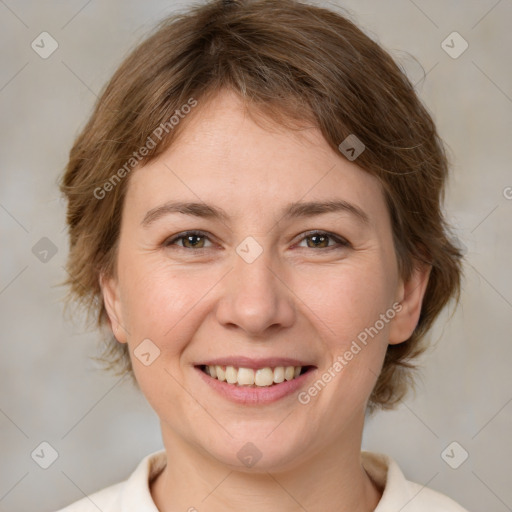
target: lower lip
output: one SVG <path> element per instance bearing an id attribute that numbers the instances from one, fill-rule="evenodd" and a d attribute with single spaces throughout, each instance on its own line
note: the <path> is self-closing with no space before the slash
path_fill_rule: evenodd
<path id="1" fill-rule="evenodd" d="M 230 384 L 211 377 L 200 369 L 196 367 L 194 369 L 198 372 L 203 381 L 220 394 L 226 398 L 236 403 L 246 405 L 252 405 L 269 404 L 293 393 L 305 384 L 306 380 L 314 373 L 314 368 L 301 375 L 291 380 L 269 386 L 261 387 L 240 386 L 235 384 Z"/>

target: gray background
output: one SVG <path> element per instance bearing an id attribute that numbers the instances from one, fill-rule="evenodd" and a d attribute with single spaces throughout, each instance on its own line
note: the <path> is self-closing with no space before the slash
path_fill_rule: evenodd
<path id="1" fill-rule="evenodd" d="M 157 417 L 129 381 L 100 372 L 96 363 L 88 358 L 97 352 L 99 335 L 63 318 L 63 289 L 56 286 L 63 278 L 66 255 L 65 210 L 55 182 L 64 167 L 71 144 L 89 114 L 98 93 L 128 50 L 134 47 L 157 20 L 188 2 L 158 1 L 26 1 L 0 0 L 0 139 L 0 210 L 2 258 L 0 280 L 1 333 L 0 380 L 0 511 L 51 511 L 128 476 L 143 456 L 162 447 Z M 467 255 L 462 300 L 449 322 L 449 310 L 438 321 L 431 335 L 434 346 L 422 359 L 423 368 L 417 392 L 395 411 L 380 413 L 366 424 L 363 448 L 392 454 L 408 478 L 448 494 L 471 511 L 512 511 L 512 383 L 510 378 L 512 310 L 511 230 L 512 188 L 510 137 L 512 131 L 511 0 L 387 0 L 349 0 L 329 3 L 348 8 L 354 20 L 399 59 L 429 107 L 450 150 L 453 170 L 445 210 L 461 239 Z M 58 459 L 45 471 L 35 463 L 30 454 L 45 440 L 58 452 Z M 60 46 L 48 59 L 42 59 L 30 46 L 42 31 L 48 31 Z M 440 43 L 455 30 L 470 44 L 467 50 L 455 60 L 444 51 Z M 58 252 L 44 263 L 31 251 L 43 236 L 51 240 Z M 459 461 L 465 450 L 470 456 L 458 469 L 452 469 L 440 455 L 451 442 L 458 441 L 449 461 Z M 423 81 L 421 67 L 428 73 Z"/>

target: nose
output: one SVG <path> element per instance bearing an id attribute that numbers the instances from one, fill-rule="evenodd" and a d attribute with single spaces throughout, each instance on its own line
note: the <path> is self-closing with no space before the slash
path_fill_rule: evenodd
<path id="1" fill-rule="evenodd" d="M 227 274 L 223 280 L 222 296 L 219 300 L 216 312 L 217 319 L 222 326 L 231 329 L 239 328 L 252 337 L 262 337 L 283 328 L 289 327 L 294 324 L 296 311 L 294 305 L 293 293 L 287 285 L 285 273 L 279 271 L 280 266 L 272 262 L 266 250 L 257 259 L 249 263 L 237 255 L 234 260 L 234 268 Z"/>

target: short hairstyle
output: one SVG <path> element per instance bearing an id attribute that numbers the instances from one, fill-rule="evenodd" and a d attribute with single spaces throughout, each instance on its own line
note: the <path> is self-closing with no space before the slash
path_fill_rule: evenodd
<path id="1" fill-rule="evenodd" d="M 462 256 L 441 211 L 448 168 L 446 153 L 431 117 L 415 93 L 414 87 L 389 54 L 347 18 L 331 10 L 293 0 L 241 0 L 237 1 L 211 1 L 165 19 L 127 57 L 105 87 L 88 122 L 75 140 L 59 187 L 67 199 L 67 220 L 70 242 L 67 270 L 68 301 L 84 306 L 100 328 L 109 326 L 99 282 L 100 273 L 114 275 L 124 197 L 132 168 L 144 166 L 170 146 L 187 121 L 173 122 L 189 105 L 200 104 L 224 88 L 236 92 L 247 107 L 287 127 L 290 121 L 314 123 L 334 150 L 350 135 L 355 135 L 366 146 L 355 162 L 381 182 L 392 223 L 393 240 L 400 274 L 405 280 L 420 261 L 432 266 L 418 324 L 408 341 L 388 346 L 383 366 L 368 403 L 368 409 L 391 408 L 402 400 L 413 383 L 414 359 L 426 349 L 423 337 L 450 298 L 459 298 Z M 133 373 L 127 345 L 118 343 L 108 328 L 108 341 L 101 359 L 120 374 Z"/>

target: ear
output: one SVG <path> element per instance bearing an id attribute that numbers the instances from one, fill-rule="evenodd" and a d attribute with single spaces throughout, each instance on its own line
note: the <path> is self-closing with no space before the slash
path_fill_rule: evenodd
<path id="1" fill-rule="evenodd" d="M 124 326 L 122 315 L 122 310 L 120 298 L 118 282 L 114 277 L 107 277 L 102 273 L 99 278 L 99 282 L 103 297 L 105 307 L 110 323 L 112 331 L 118 342 L 123 343 L 127 343 L 127 332 Z"/>
<path id="2" fill-rule="evenodd" d="M 417 325 L 419 320 L 423 300 L 432 266 L 422 263 L 416 262 L 415 267 L 407 281 L 401 280 L 397 292 L 397 301 L 401 304 L 402 308 L 397 313 L 390 324 L 389 339 L 388 344 L 398 344 L 409 339 Z"/>

